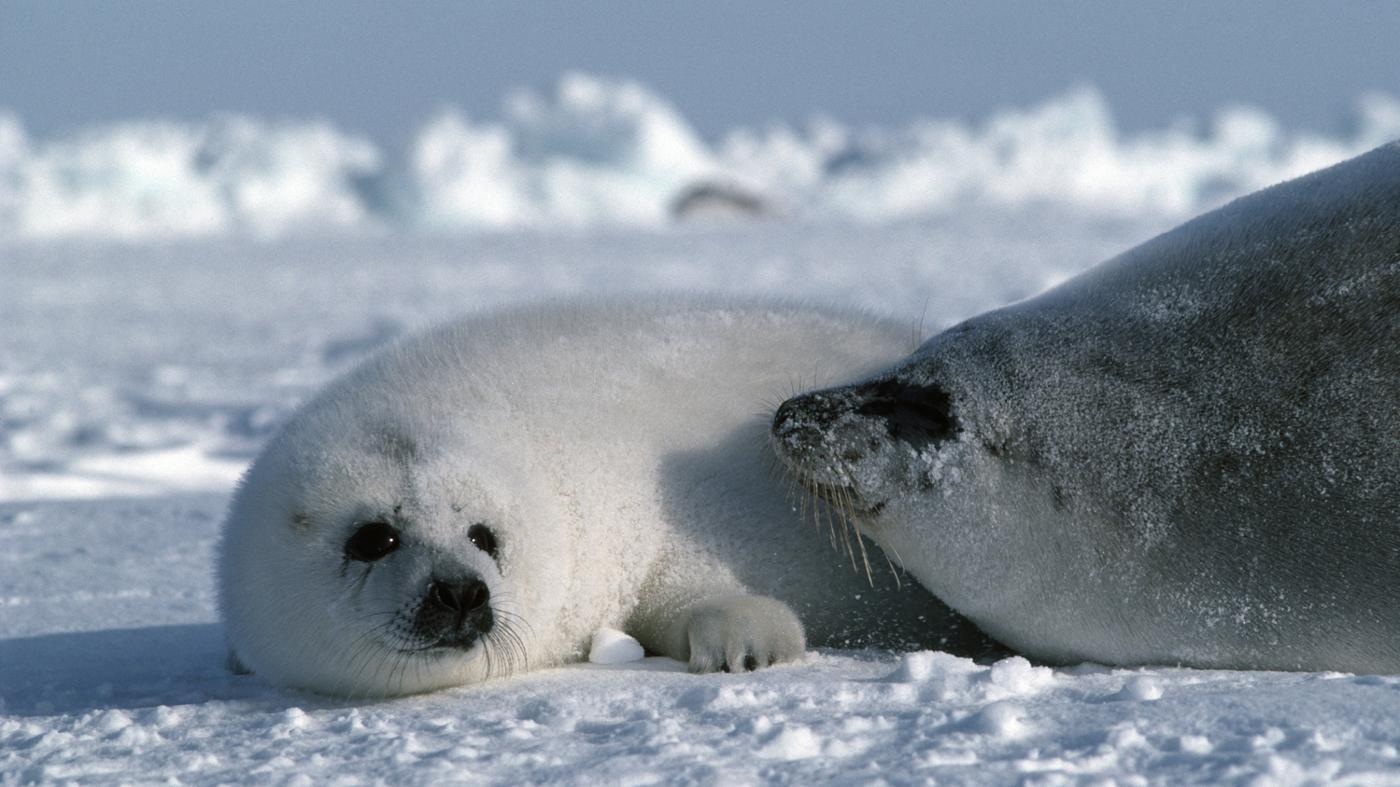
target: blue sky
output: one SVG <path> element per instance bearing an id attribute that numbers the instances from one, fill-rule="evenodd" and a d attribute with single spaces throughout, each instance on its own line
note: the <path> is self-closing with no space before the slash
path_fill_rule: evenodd
<path id="1" fill-rule="evenodd" d="M 273 117 L 322 117 L 396 145 L 438 107 L 453 104 L 478 117 L 495 115 L 502 95 L 514 85 L 548 86 L 567 69 L 638 78 L 672 101 L 705 135 L 772 120 L 799 121 L 819 112 L 853 123 L 892 124 L 918 116 L 981 117 L 998 107 L 1030 103 L 1083 83 L 1100 87 L 1125 129 L 1161 126 L 1182 115 L 1202 115 L 1227 102 L 1248 102 L 1265 108 L 1291 126 L 1336 131 L 1359 92 L 1376 89 L 1400 94 L 1400 4 L 1267 2 L 1077 3 L 759 2 L 637 2 L 549 3 L 69 2 L 65 0 L 0 0 L 0 107 L 16 112 L 32 132 L 42 135 L 118 118 L 163 116 L 189 119 L 225 109 Z"/>

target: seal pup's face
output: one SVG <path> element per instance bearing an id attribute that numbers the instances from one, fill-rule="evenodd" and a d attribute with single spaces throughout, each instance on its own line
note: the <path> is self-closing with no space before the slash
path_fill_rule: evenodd
<path id="1" fill-rule="evenodd" d="M 558 518 L 499 441 L 488 452 L 461 445 L 427 454 L 410 435 L 367 430 L 331 435 L 294 431 L 277 439 L 249 472 L 231 506 L 221 565 L 221 603 L 234 654 L 253 671 L 276 683 L 346 696 L 378 696 L 407 694 L 476 681 L 524 667 L 535 625 L 547 628 L 562 602 L 553 589 L 567 584 L 567 565 L 556 565 L 547 581 L 524 556 L 547 545 Z"/>

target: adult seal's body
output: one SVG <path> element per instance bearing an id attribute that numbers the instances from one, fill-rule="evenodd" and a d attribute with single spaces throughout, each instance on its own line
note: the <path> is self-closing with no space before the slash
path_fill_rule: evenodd
<path id="1" fill-rule="evenodd" d="M 786 464 L 824 497 L 836 502 L 926 587 L 1003 642 L 1029 655 L 1056 661 L 1092 660 L 1116 664 L 1174 663 L 1210 667 L 1400 672 L 1400 148 L 1393 144 L 1326 170 L 1252 194 L 1156 238 L 1038 297 L 968 320 L 929 340 L 904 362 L 859 384 L 800 395 L 780 405 L 772 425 L 773 441 Z"/>
<path id="2" fill-rule="evenodd" d="M 220 605 L 235 659 L 275 683 L 343 695 L 393 695 L 471 682 L 509 670 L 553 664 L 584 655 L 590 635 L 602 625 L 624 628 L 652 651 L 688 661 L 695 670 L 754 668 L 802 654 L 805 634 L 816 644 L 897 645 L 959 636 L 957 625 L 925 590 L 876 570 L 874 588 L 823 535 L 802 524 L 766 446 L 766 410 L 805 382 L 852 380 L 909 350 L 907 328 L 860 315 L 784 304 L 673 299 L 549 304 L 471 317 L 394 347 L 331 386 L 294 416 L 248 471 L 231 505 L 220 550 Z"/>

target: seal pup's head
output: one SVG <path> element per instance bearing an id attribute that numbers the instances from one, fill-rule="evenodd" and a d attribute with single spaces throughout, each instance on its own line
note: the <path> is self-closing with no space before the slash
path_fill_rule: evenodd
<path id="1" fill-rule="evenodd" d="M 423 405 L 423 392 L 412 411 L 397 408 L 395 395 L 376 390 L 375 380 L 394 376 L 365 374 L 311 403 L 271 442 L 243 479 L 232 503 L 221 546 L 220 603 L 233 656 L 250 670 L 277 684 L 352 697 L 408 694 L 476 681 L 522 668 L 532 655 L 535 632 L 554 630 L 569 580 L 570 560 L 552 558 L 565 539 L 555 531 L 562 518 L 534 479 L 525 450 L 487 421 Z"/>

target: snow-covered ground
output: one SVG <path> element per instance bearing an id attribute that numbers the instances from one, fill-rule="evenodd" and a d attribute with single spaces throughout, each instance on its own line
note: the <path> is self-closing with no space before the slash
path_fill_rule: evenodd
<path id="1" fill-rule="evenodd" d="M 257 180 L 189 181 L 181 168 L 140 159 L 145 132 L 117 131 L 93 148 L 123 165 L 94 180 L 80 141 L 33 143 L 0 122 L 0 785 L 32 782 L 755 783 L 1400 783 L 1400 677 L 1036 667 L 1018 658 L 981 666 L 945 655 L 814 651 L 802 662 L 746 675 L 690 675 L 668 660 L 571 666 L 393 702 L 352 703 L 271 689 L 255 677 L 228 674 L 213 598 L 212 563 L 219 524 L 234 479 L 284 416 L 318 386 L 393 337 L 465 311 L 563 294 L 676 289 L 775 294 L 869 306 L 929 332 L 991 307 L 1029 295 L 1173 224 L 1186 212 L 1298 165 L 1299 140 L 1276 130 L 1261 158 L 1246 160 L 1217 137 L 1175 150 L 1233 150 L 1241 177 L 1212 191 L 1131 202 L 1124 188 L 993 198 L 1016 171 L 964 169 L 947 205 L 869 217 L 830 205 L 874 205 L 900 191 L 887 179 L 863 201 L 814 180 L 783 191 L 799 207 L 782 220 L 674 226 L 649 221 L 507 221 L 504 226 L 556 224 L 570 228 L 486 233 L 420 232 L 425 203 L 403 223 L 310 221 L 317 231 L 279 232 L 305 204 L 328 216 L 359 216 L 371 202 L 320 189 L 316 167 L 355 160 L 379 167 L 380 152 L 294 154 L 305 177 L 290 192 L 239 190 Z M 549 194 L 579 194 L 578 172 L 539 152 L 562 139 L 596 158 L 620 149 L 581 144 L 577 119 L 558 106 L 519 100 L 505 150 L 509 172 L 482 176 L 522 189 L 493 199 L 537 218 Z M 1008 168 L 1029 149 L 1120 166 L 1129 150 L 1167 150 L 1128 139 L 1057 153 L 1053 135 L 1009 143 L 985 129 L 972 136 Z M 616 106 L 582 113 L 605 141 L 645 97 L 607 94 Z M 928 157 L 881 171 L 906 174 L 911 194 L 933 182 Z M 653 149 L 689 156 L 653 117 Z M 446 184 L 439 204 L 474 211 L 466 199 Z M 194 157 L 205 173 L 230 172 L 227 159 Z M 173 179 L 144 193 L 130 173 Z M 182 151 L 179 128 L 149 150 Z M 1325 139 L 1327 157 L 1360 143 Z M 1372 134 L 1389 105 L 1375 100 Z M 618 194 L 658 194 L 613 182 Z M 716 160 L 715 150 L 697 142 L 699 159 Z M 828 171 L 871 164 L 858 156 Z M 564 105 L 591 100 L 585 86 Z"/>

